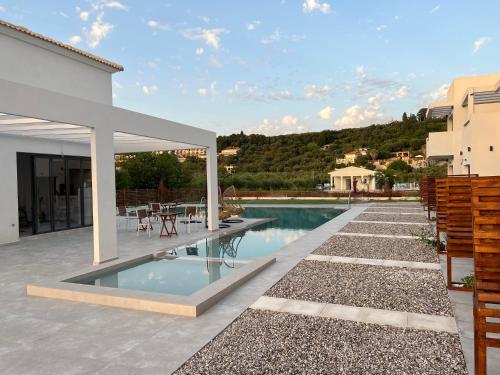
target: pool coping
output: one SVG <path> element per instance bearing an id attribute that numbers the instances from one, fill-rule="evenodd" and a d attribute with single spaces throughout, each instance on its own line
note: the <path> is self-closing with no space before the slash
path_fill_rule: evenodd
<path id="1" fill-rule="evenodd" d="M 90 265 L 72 273 L 26 285 L 26 292 L 28 296 L 40 297 L 73 301 L 136 310 L 176 315 L 195 318 L 215 304 L 221 299 L 276 261 L 274 257 L 257 257 L 247 261 L 247 265 L 235 270 L 226 276 L 188 296 L 177 295 L 107 287 L 100 287 L 75 283 L 75 281 L 93 276 L 159 257 L 186 258 L 182 256 L 173 256 L 168 252 L 192 244 L 193 240 L 185 243 L 167 246 L 162 249 L 140 255 L 120 258 L 98 265 Z M 276 220 L 272 218 L 266 218 L 253 220 L 243 227 L 234 227 L 221 229 L 207 234 L 193 241 L 197 242 L 205 239 L 211 240 L 223 237 Z M 205 260 L 207 257 L 197 257 Z"/>
<path id="2" fill-rule="evenodd" d="M 257 257 L 245 262 L 245 266 L 235 269 L 228 275 L 187 296 L 137 290 L 79 284 L 79 280 L 94 277 L 102 273 L 107 272 L 146 261 L 160 258 L 185 259 L 189 257 L 178 257 L 169 255 L 166 251 L 161 251 L 134 258 L 100 265 L 86 272 L 76 272 L 61 278 L 26 285 L 27 295 L 32 296 L 73 301 L 136 310 L 183 316 L 195 318 L 201 314 L 238 287 L 276 261 L 275 257 Z M 195 260 L 206 259 L 203 256 Z"/>

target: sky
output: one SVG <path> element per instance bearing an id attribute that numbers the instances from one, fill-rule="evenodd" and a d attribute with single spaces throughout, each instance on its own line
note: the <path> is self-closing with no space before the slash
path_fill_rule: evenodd
<path id="1" fill-rule="evenodd" d="M 397 0 L 365 1 L 295 0 L 210 1 L 66 0 L 62 1 L 0 0 L 0 18 L 88 51 L 123 65 L 126 71 L 113 74 L 113 105 L 226 134 L 244 132 L 270 135 L 358 127 L 400 119 L 403 112 L 415 113 L 430 102 L 445 99 L 448 86 L 454 77 L 500 72 L 500 30 L 498 23 L 500 0 L 485 0 L 474 4 L 464 0 Z"/>

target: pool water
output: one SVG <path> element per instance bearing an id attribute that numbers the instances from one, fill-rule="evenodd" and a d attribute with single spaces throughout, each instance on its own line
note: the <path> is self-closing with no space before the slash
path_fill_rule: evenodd
<path id="1" fill-rule="evenodd" d="M 176 251 L 178 255 L 199 256 L 225 259 L 227 261 L 239 259 L 249 259 L 260 256 L 269 256 L 284 246 L 303 236 L 310 231 L 339 215 L 343 210 L 320 208 L 273 208 L 249 207 L 243 213 L 242 218 L 273 218 L 277 219 L 233 234 L 208 241 L 199 241 L 188 248 L 180 248 Z"/>
<path id="2" fill-rule="evenodd" d="M 275 220 L 254 226 L 223 237 L 198 241 L 190 245 L 178 248 L 173 252 L 180 258 L 172 259 L 149 260 L 126 268 L 104 273 L 91 279 L 77 281 L 78 283 L 98 286 L 138 290 L 187 296 L 229 274 L 234 270 L 245 265 L 245 260 L 261 256 L 268 256 L 312 230 L 339 215 L 343 210 L 319 208 L 265 208 L 249 207 L 244 212 L 242 218 L 275 218 Z"/>
<path id="3" fill-rule="evenodd" d="M 128 289 L 187 296 L 199 290 L 217 280 L 227 275 L 236 268 L 244 266 L 245 262 L 233 262 L 232 267 L 222 266 L 219 261 L 214 261 L 201 258 L 190 259 L 180 258 L 170 259 L 149 260 L 143 263 L 131 267 L 104 273 L 98 277 L 79 281 L 79 283 L 84 284 L 105 287 Z"/>

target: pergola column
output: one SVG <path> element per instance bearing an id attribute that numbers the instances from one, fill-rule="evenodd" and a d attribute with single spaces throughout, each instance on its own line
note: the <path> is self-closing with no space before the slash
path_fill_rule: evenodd
<path id="1" fill-rule="evenodd" d="M 93 230 L 94 264 L 98 264 L 118 258 L 116 218 L 115 164 L 114 157 L 114 150 L 113 131 L 106 128 L 92 128 L 91 133 L 91 158 L 92 180 L 93 222 Z"/>
<path id="2" fill-rule="evenodd" d="M 217 149 L 215 139 L 213 144 L 207 148 L 207 157 L 206 161 L 207 175 L 207 210 L 208 230 L 213 231 L 218 229 L 218 187 L 217 164 Z"/>

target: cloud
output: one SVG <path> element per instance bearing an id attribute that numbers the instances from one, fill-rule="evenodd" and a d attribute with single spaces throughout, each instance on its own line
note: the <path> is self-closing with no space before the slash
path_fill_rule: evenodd
<path id="1" fill-rule="evenodd" d="M 81 36 L 77 35 L 74 35 L 69 38 L 69 42 L 71 45 L 75 45 L 79 44 L 82 40 Z"/>
<path id="2" fill-rule="evenodd" d="M 252 21 L 254 22 L 247 23 L 245 26 L 246 30 L 251 31 L 256 30 L 254 29 L 258 28 L 256 27 L 262 23 L 259 21 Z"/>
<path id="3" fill-rule="evenodd" d="M 247 129 L 246 133 L 253 134 L 262 134 L 270 136 L 285 134 L 302 133 L 308 131 L 307 127 L 303 124 L 295 117 L 291 115 L 286 115 L 280 120 L 272 120 L 264 119 L 258 126 L 251 128 Z"/>
<path id="4" fill-rule="evenodd" d="M 376 122 L 381 122 L 388 117 L 381 109 L 381 96 L 377 95 L 368 98 L 367 104 L 363 106 L 357 105 L 352 106 L 345 110 L 342 116 L 335 121 L 335 126 L 338 128 L 349 128 L 360 127 L 370 125 Z"/>
<path id="5" fill-rule="evenodd" d="M 224 63 L 219 59 L 215 56 L 214 55 L 210 55 L 208 63 L 210 64 L 208 65 L 214 68 L 222 68 L 224 65 Z"/>
<path id="6" fill-rule="evenodd" d="M 203 54 L 204 53 L 204 49 L 201 47 L 197 48 L 196 48 L 195 52 L 196 56 L 197 54 L 198 56 Z"/>
<path id="7" fill-rule="evenodd" d="M 305 0 L 302 5 L 304 13 L 311 13 L 317 11 L 318 11 L 324 14 L 328 14 L 330 11 L 330 6 L 327 2 L 321 3 L 316 0 Z"/>
<path id="8" fill-rule="evenodd" d="M 328 106 L 324 108 L 318 113 L 318 115 L 319 117 L 324 120 L 328 120 L 331 119 L 334 109 L 333 107 Z"/>
<path id="9" fill-rule="evenodd" d="M 441 7 L 441 5 L 440 4 L 436 5 L 434 8 L 433 7 L 430 11 L 431 14 L 437 12 Z"/>
<path id="10" fill-rule="evenodd" d="M 0 12 L 6 12 L 6 8 L 2 6 L 0 6 Z"/>
<path id="11" fill-rule="evenodd" d="M 377 27 L 376 28 L 377 31 L 380 32 L 386 29 L 387 29 L 387 25 L 383 24 Z"/>
<path id="12" fill-rule="evenodd" d="M 485 44 L 489 43 L 492 39 L 491 37 L 487 36 L 483 36 L 475 41 L 474 44 L 473 53 L 475 53 L 479 51 Z"/>
<path id="13" fill-rule="evenodd" d="M 207 87 L 199 88 L 197 91 L 198 95 L 205 97 L 211 95 L 213 96 L 216 92 L 216 87 L 217 83 L 218 82 L 214 81 Z"/>
<path id="14" fill-rule="evenodd" d="M 198 17 L 199 19 L 206 23 L 209 23 L 210 22 L 210 18 L 207 16 L 202 16 Z"/>
<path id="15" fill-rule="evenodd" d="M 79 14 L 80 19 L 86 22 L 88 21 L 89 17 L 89 12 L 87 11 L 81 11 Z"/>
<path id="16" fill-rule="evenodd" d="M 159 30 L 168 30 L 170 29 L 169 25 L 165 24 L 162 24 L 155 20 L 149 20 L 147 23 L 148 27 Z"/>
<path id="17" fill-rule="evenodd" d="M 389 102 L 390 101 L 394 101 L 394 100 L 403 98 L 408 96 L 409 94 L 409 90 L 408 86 L 404 85 L 402 85 L 397 91 L 388 97 Z"/>
<path id="18" fill-rule="evenodd" d="M 437 88 L 436 90 L 432 91 L 426 95 L 425 96 L 429 98 L 432 101 L 443 101 L 447 99 L 447 95 L 449 88 L 449 84 L 444 84 Z"/>
<path id="19" fill-rule="evenodd" d="M 85 28 L 83 30 L 83 34 L 89 47 L 94 48 L 98 47 L 101 41 L 110 33 L 114 26 L 112 24 L 103 22 L 102 19 L 103 14 L 100 14 L 92 24 L 90 31 Z"/>
<path id="20" fill-rule="evenodd" d="M 154 85 L 150 86 L 143 85 L 142 88 L 143 93 L 147 95 L 149 95 L 157 93 L 159 90 L 158 86 Z"/>
<path id="21" fill-rule="evenodd" d="M 198 27 L 196 28 L 186 29 L 181 31 L 181 35 L 188 39 L 193 40 L 202 40 L 208 45 L 215 49 L 220 49 L 220 35 L 227 32 L 227 30 L 222 28 L 205 29 Z"/>
<path id="22" fill-rule="evenodd" d="M 304 94 L 305 98 L 314 99 L 318 99 L 327 97 L 331 95 L 332 93 L 332 88 L 327 85 L 322 86 L 318 86 L 314 84 L 309 84 L 311 85 L 306 85 L 304 88 Z"/>
<path id="23" fill-rule="evenodd" d="M 101 8 L 108 8 L 124 10 L 128 10 L 128 7 L 118 1 L 105 1 L 100 4 Z"/>
<path id="24" fill-rule="evenodd" d="M 290 41 L 295 42 L 305 39 L 305 36 L 301 35 L 294 34 L 290 35 L 284 34 L 277 28 L 276 28 L 273 33 L 261 39 L 261 43 L 264 44 L 271 44 L 276 43 L 282 40 L 286 40 Z"/>

